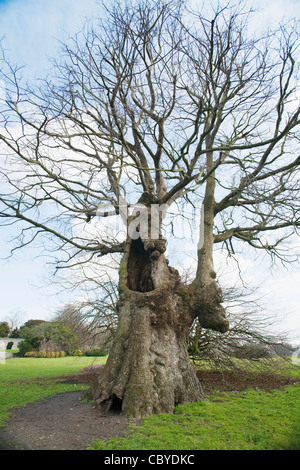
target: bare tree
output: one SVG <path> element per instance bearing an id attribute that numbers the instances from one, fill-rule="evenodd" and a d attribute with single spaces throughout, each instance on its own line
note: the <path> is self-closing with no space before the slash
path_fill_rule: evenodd
<path id="1" fill-rule="evenodd" d="M 25 312 L 24 312 L 19 309 L 15 309 L 11 311 L 6 316 L 6 320 L 9 324 L 11 333 L 16 332 L 20 326 L 22 322 L 22 317 L 26 316 L 25 315 Z"/>
<path id="2" fill-rule="evenodd" d="M 72 303 L 66 305 L 56 313 L 55 320 L 59 321 L 69 326 L 78 339 L 78 348 L 89 349 L 101 346 L 107 350 L 111 347 L 112 340 L 116 332 L 118 321 L 118 297 L 117 286 L 113 281 L 99 282 L 93 280 L 88 283 L 87 293 L 86 297 Z M 83 279 L 81 283 L 86 283 L 87 279 Z"/>
<path id="3" fill-rule="evenodd" d="M 297 171 L 300 159 L 296 152 L 299 109 L 296 97 L 298 66 L 296 62 L 297 36 L 295 27 L 282 28 L 263 37 L 256 38 L 247 31 L 248 15 L 242 5 L 219 7 L 212 14 L 188 11 L 184 2 L 146 2 L 142 0 L 133 4 L 114 3 L 95 27 L 90 27 L 64 47 L 64 59 L 55 65 L 56 77 L 33 91 L 23 89 L 18 78 L 18 70 L 10 67 L 1 73 L 7 89 L 1 112 L 2 186 L 0 200 L 3 224 L 19 224 L 19 244 L 24 246 L 45 235 L 47 248 L 58 253 L 58 266 L 89 262 L 111 253 L 120 258 L 118 315 L 119 319 L 112 349 L 104 371 L 88 394 L 100 405 L 117 406 L 129 416 L 142 416 L 163 412 L 172 412 L 175 404 L 200 400 L 203 395 L 188 356 L 189 329 L 197 316 L 202 327 L 226 332 L 228 327 L 221 290 L 217 282 L 213 261 L 213 248 L 223 243 L 232 251 L 242 243 L 290 262 L 287 243 L 299 226 L 299 184 Z M 162 234 L 163 218 L 158 209 L 166 209 L 181 199 L 186 204 L 196 205 L 203 201 L 203 219 L 196 277 L 189 285 L 182 284 L 177 270 L 170 266 L 165 256 L 166 241 Z M 124 219 L 128 230 L 124 239 L 117 233 L 108 236 L 96 215 L 108 220 L 112 213 L 110 205 Z"/>

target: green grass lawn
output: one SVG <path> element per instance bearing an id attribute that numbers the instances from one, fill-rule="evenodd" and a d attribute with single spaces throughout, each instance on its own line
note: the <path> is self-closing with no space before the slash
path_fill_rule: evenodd
<path id="1" fill-rule="evenodd" d="M 207 397 L 206 401 L 177 407 L 173 415 L 159 415 L 145 418 L 140 426 L 132 424 L 127 436 L 104 441 L 98 440 L 90 445 L 90 449 L 101 450 L 271 450 L 300 450 L 300 388 L 299 384 L 268 392 L 252 389 L 238 393 L 228 392 L 217 392 Z M 10 359 L 0 366 L 0 427 L 9 417 L 9 410 L 57 393 L 86 388 L 82 385 L 74 385 L 56 382 L 55 377 L 73 374 L 93 363 L 104 363 L 107 358 L 71 357 L 52 359 L 30 358 Z M 290 373 L 300 375 L 300 366 Z"/>
<path id="2" fill-rule="evenodd" d="M 143 420 L 143 426 L 134 426 L 128 437 L 116 438 L 106 442 L 98 440 L 90 449 L 99 450 L 256 450 L 300 450 L 300 415 L 299 411 L 300 397 L 300 386 L 293 386 L 281 391 L 275 391 L 270 393 L 258 391 L 249 391 L 238 394 L 223 394 L 215 395 L 204 402 L 178 406 L 174 415 L 162 415 L 149 417 Z"/>
<path id="3" fill-rule="evenodd" d="M 77 385 L 58 383 L 52 378 L 76 373 L 83 368 L 95 363 L 97 364 L 105 362 L 106 358 L 82 357 L 66 357 L 64 358 L 14 358 L 6 360 L 4 364 L 0 364 L 0 426 L 2 426 L 9 417 L 10 413 L 9 410 L 15 407 L 19 407 L 45 397 L 64 392 L 83 389 L 88 387 L 81 384 Z"/>

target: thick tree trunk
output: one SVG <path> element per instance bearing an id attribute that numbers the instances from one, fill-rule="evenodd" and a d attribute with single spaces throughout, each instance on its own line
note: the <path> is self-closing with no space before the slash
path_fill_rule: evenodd
<path id="1" fill-rule="evenodd" d="M 196 279 L 190 286 L 181 285 L 178 272 L 169 265 L 164 255 L 166 242 L 161 238 L 154 240 L 128 239 L 120 269 L 119 294 L 119 321 L 113 344 L 104 371 L 88 392 L 88 396 L 95 401 L 97 405 L 116 409 L 130 417 L 140 417 L 160 413 L 172 413 L 176 404 L 198 401 L 204 398 L 200 384 L 195 374 L 188 355 L 189 329 L 197 316 L 202 326 L 224 332 L 229 327 L 222 304 L 222 293 L 215 280 L 212 259 L 212 216 L 213 206 L 207 196 L 205 207 L 204 245 L 198 254 L 199 261 Z"/>
<path id="2" fill-rule="evenodd" d="M 189 331 L 193 318 L 182 299 L 180 292 L 179 276 L 177 271 L 169 267 L 164 255 L 164 241 L 160 240 L 145 244 L 139 239 L 128 242 L 120 272 L 120 283 L 119 322 L 113 345 L 104 371 L 88 392 L 88 396 L 96 401 L 97 405 L 118 409 L 128 416 L 139 417 L 160 413 L 172 413 L 176 404 L 195 401 L 203 399 L 201 386 L 195 374 L 188 355 L 188 341 Z"/>

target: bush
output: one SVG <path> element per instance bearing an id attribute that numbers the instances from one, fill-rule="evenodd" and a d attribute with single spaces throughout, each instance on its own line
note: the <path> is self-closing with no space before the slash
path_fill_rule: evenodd
<path id="1" fill-rule="evenodd" d="M 83 354 L 84 353 L 80 350 L 76 350 L 73 352 L 73 356 L 82 356 Z"/>
<path id="2" fill-rule="evenodd" d="M 24 357 L 46 358 L 54 358 L 65 357 L 66 355 L 67 354 L 63 351 L 50 352 L 42 351 L 37 351 L 39 352 L 33 351 L 29 351 L 24 354 Z"/>
<path id="3" fill-rule="evenodd" d="M 37 357 L 42 358 L 46 358 L 47 357 L 47 353 L 44 351 L 40 351 L 39 350 L 38 355 Z"/>
<path id="4" fill-rule="evenodd" d="M 29 351 L 25 353 L 24 356 L 25 357 L 36 357 L 36 353 L 33 351 Z"/>
<path id="5" fill-rule="evenodd" d="M 6 322 L 0 322 L 0 337 L 8 337 L 10 330 L 9 324 Z"/>
<path id="6" fill-rule="evenodd" d="M 91 350 L 87 350 L 85 353 L 86 356 L 97 356 L 102 357 L 107 356 L 107 351 L 106 351 L 102 349 L 95 349 Z"/>

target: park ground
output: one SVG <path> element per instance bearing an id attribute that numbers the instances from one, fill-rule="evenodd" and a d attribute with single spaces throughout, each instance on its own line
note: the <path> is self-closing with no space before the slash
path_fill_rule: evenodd
<path id="1" fill-rule="evenodd" d="M 294 366 L 285 362 L 271 372 L 254 370 L 241 364 L 237 370 L 220 370 L 207 368 L 204 364 L 199 364 L 197 374 L 203 386 L 206 397 L 205 401 L 196 403 L 177 406 L 173 415 L 156 415 L 136 422 L 113 412 L 107 413 L 101 412 L 83 399 L 84 393 L 96 376 L 100 373 L 106 358 L 76 357 L 59 358 L 13 358 L 0 365 L 0 449 L 19 450 L 82 450 L 86 449 L 105 450 L 300 450 L 300 365 Z"/>

